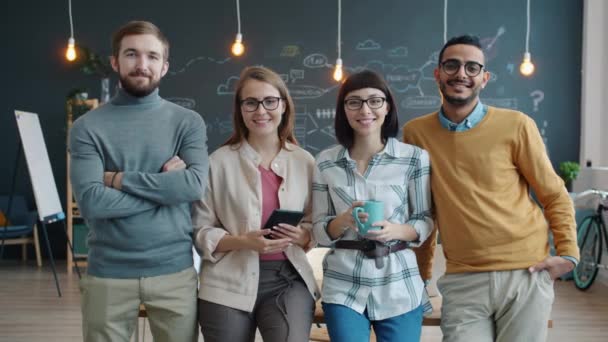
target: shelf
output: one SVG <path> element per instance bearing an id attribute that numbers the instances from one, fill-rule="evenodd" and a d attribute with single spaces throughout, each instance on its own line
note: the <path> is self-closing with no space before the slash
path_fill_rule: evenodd
<path id="1" fill-rule="evenodd" d="M 84 219 L 80 216 L 80 212 L 73 196 L 70 178 L 70 156 L 67 152 L 67 173 L 66 190 L 67 219 L 66 217 L 68 239 L 76 246 L 80 247 L 87 240 L 84 236 L 85 241 L 75 241 L 74 227 L 75 221 L 84 225 Z M 66 124 L 68 133 L 66 137 L 69 143 L 69 132 L 72 126 L 73 120 L 90 110 L 96 108 L 99 104 L 97 99 L 81 100 L 71 99 L 66 102 Z M 67 271 L 71 274 L 75 265 L 79 267 L 87 267 L 87 254 L 81 253 L 73 255 L 77 259 L 74 263 L 72 252 L 67 245 Z"/>

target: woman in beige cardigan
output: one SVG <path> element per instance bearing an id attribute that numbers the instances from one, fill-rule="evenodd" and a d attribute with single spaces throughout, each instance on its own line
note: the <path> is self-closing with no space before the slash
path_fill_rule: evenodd
<path id="1" fill-rule="evenodd" d="M 308 341 L 315 305 L 319 292 L 305 253 L 314 243 L 311 233 L 311 185 L 315 158 L 298 146 L 293 133 L 295 118 L 294 106 L 285 84 L 275 72 L 263 67 L 249 67 L 244 70 L 236 87 L 233 117 L 234 132 L 227 142 L 210 156 L 209 180 L 205 198 L 194 205 L 193 214 L 196 247 L 202 256 L 199 296 L 199 323 L 206 342 L 254 341 L 256 326 L 265 341 Z M 278 208 L 305 212 L 305 216 L 298 226 L 282 224 L 272 230 L 262 228 L 271 212 Z"/>

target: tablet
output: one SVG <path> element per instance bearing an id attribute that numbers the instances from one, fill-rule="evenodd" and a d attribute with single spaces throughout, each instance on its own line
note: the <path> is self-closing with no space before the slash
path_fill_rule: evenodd
<path id="1" fill-rule="evenodd" d="M 290 224 L 288 225 L 297 226 L 300 222 L 305 214 L 301 211 L 296 211 L 279 209 L 275 209 L 263 227 L 271 229 L 281 223 Z M 273 238 L 269 235 L 266 235 L 267 238 Z"/>

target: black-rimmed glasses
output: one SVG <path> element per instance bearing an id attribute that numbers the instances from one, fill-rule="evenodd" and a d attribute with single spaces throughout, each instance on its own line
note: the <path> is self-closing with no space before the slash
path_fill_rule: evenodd
<path id="1" fill-rule="evenodd" d="M 241 101 L 241 107 L 244 111 L 249 112 L 253 112 L 257 110 L 260 104 L 267 110 L 271 111 L 277 109 L 281 100 L 285 100 L 280 97 L 266 97 L 260 101 L 254 98 L 247 98 Z"/>
<path id="2" fill-rule="evenodd" d="M 344 100 L 345 107 L 350 110 L 357 110 L 361 109 L 364 103 L 366 103 L 370 109 L 378 109 L 382 107 L 385 103 L 386 99 L 382 97 L 371 97 L 365 100 L 357 98 L 352 98 Z"/>
<path id="3" fill-rule="evenodd" d="M 464 65 L 464 69 L 467 76 L 474 77 L 480 74 L 484 67 L 484 65 L 473 61 L 469 61 L 465 63 L 461 63 L 460 61 L 454 59 L 450 59 L 445 61 L 440 64 L 443 71 L 448 75 L 452 76 L 458 73 L 460 67 Z"/>

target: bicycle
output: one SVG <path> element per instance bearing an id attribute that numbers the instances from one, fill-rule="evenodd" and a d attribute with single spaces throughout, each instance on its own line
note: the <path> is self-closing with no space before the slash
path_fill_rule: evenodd
<path id="1" fill-rule="evenodd" d="M 581 224 L 577 235 L 577 239 L 580 251 L 580 261 L 573 273 L 575 285 L 579 290 L 587 290 L 593 283 L 598 273 L 599 268 L 608 269 L 608 265 L 601 265 L 603 247 L 604 242 L 608 247 L 608 234 L 606 226 L 608 219 L 608 192 L 596 190 L 587 190 L 575 197 L 574 202 L 576 208 L 584 208 L 596 210 L 594 213 L 584 218 Z"/>

